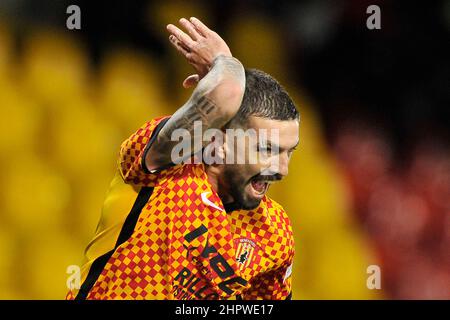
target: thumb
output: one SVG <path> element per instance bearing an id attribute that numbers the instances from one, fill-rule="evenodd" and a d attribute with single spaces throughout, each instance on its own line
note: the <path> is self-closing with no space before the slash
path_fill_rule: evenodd
<path id="1" fill-rule="evenodd" d="M 183 81 L 183 87 L 186 88 L 186 89 L 196 85 L 199 81 L 200 79 L 198 74 L 194 74 L 189 76 Z"/>

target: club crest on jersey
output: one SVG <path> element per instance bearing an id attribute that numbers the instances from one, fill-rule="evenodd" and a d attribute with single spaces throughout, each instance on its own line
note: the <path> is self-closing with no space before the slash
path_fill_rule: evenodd
<path id="1" fill-rule="evenodd" d="M 249 239 L 245 238 L 241 238 L 236 240 L 237 244 L 236 249 L 236 260 L 241 270 L 249 265 L 253 258 L 256 246 L 255 242 Z"/>

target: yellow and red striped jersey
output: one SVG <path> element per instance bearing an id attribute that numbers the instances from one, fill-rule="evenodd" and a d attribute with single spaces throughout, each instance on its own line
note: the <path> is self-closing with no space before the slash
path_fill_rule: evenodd
<path id="1" fill-rule="evenodd" d="M 149 172 L 144 165 L 145 153 L 168 118 L 153 119 L 146 123 L 121 145 L 117 173 L 112 182 L 105 200 L 100 221 L 94 238 L 85 250 L 87 262 L 82 269 L 82 284 L 80 290 L 70 290 L 66 299 L 275 299 L 289 299 L 291 295 L 291 271 L 294 253 L 294 243 L 291 225 L 288 216 L 280 205 L 266 196 L 255 210 L 244 210 L 225 206 L 209 182 L 204 164 L 179 164 L 160 170 Z"/>

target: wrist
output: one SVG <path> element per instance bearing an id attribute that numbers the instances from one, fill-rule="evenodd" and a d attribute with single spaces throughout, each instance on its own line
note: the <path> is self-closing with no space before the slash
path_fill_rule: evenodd
<path id="1" fill-rule="evenodd" d="M 230 54 L 230 55 L 222 53 L 219 53 L 213 60 L 211 66 L 212 67 L 217 64 L 222 62 L 229 61 L 239 61 Z"/>

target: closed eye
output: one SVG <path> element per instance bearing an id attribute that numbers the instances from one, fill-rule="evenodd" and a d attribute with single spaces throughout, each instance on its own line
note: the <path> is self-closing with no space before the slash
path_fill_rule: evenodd
<path id="1" fill-rule="evenodd" d="M 258 144 L 257 148 L 257 152 L 265 153 L 266 154 L 271 155 L 275 154 L 277 150 L 272 148 L 271 146 L 259 146 Z"/>

